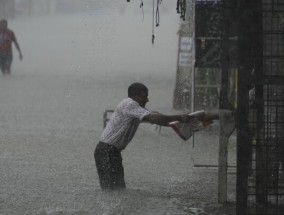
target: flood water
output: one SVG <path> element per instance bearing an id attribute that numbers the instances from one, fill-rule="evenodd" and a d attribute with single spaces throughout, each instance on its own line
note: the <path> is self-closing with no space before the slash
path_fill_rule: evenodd
<path id="1" fill-rule="evenodd" d="M 170 214 L 234 214 L 234 205 L 222 206 L 217 203 L 217 169 L 193 167 L 195 163 L 217 162 L 217 154 L 218 138 L 216 134 L 202 133 L 196 139 L 194 148 L 192 141 L 184 142 L 180 139 L 168 128 L 163 128 L 159 133 L 154 125 L 141 125 L 134 139 L 122 154 L 127 187 L 126 191 L 101 192 L 93 156 L 93 152 L 103 128 L 103 113 L 105 109 L 113 109 L 119 101 L 127 96 L 127 87 L 134 81 L 142 82 L 149 87 L 149 101 L 147 108 L 165 113 L 177 113 L 172 108 L 173 94 L 176 75 L 176 63 L 178 43 L 177 33 L 180 21 L 174 7 L 165 13 L 161 13 L 160 27 L 155 29 L 155 44 L 151 44 L 152 30 L 152 18 L 149 11 L 145 11 L 144 21 L 141 11 L 132 6 L 123 10 L 109 9 L 87 13 L 68 15 L 40 16 L 33 18 L 22 18 L 9 21 L 9 27 L 15 32 L 23 52 L 24 59 L 21 63 L 14 49 L 14 61 L 10 77 L 0 74 L 0 215 L 23 215 L 38 214 L 43 215 L 70 214 L 74 215 L 89 214 L 102 214 L 106 215 L 117 214 L 147 214 L 151 215 Z M 234 186 L 235 178 L 233 174 L 229 179 L 228 200 L 234 202 Z"/>

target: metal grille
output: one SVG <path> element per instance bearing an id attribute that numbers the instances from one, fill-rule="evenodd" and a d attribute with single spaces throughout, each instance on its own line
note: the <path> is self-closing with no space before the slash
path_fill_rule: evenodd
<path id="1" fill-rule="evenodd" d="M 271 85 L 263 85 L 263 101 L 263 108 L 253 107 L 255 100 L 252 95 L 250 102 L 251 106 L 249 113 L 249 126 L 251 133 L 251 152 L 248 180 L 248 199 L 248 210 L 249 214 L 279 215 L 284 213 L 284 176 L 283 172 L 284 150 L 284 86 L 275 85 L 269 84 Z"/>
<path id="2" fill-rule="evenodd" d="M 264 40 L 263 47 L 263 57 L 264 75 L 279 75 L 284 74 L 284 1 L 276 0 L 263 0 L 263 42 Z"/>
<path id="3" fill-rule="evenodd" d="M 249 85 L 251 89 L 247 91 L 246 97 L 246 89 L 241 92 L 248 101 L 246 103 L 242 97 L 238 103 L 243 108 L 245 116 L 241 119 L 247 118 L 247 128 L 244 122 L 242 125 L 247 129 L 247 135 L 239 134 L 241 140 L 237 143 L 241 145 L 238 156 L 240 161 L 238 164 L 242 169 L 238 172 L 239 181 L 237 189 L 241 189 L 237 196 L 238 202 L 237 209 L 238 215 L 284 215 L 284 0 L 263 0 L 259 2 L 255 1 L 255 7 L 251 9 L 252 13 L 260 15 L 252 31 L 246 30 L 244 34 L 259 41 L 252 41 L 249 47 L 252 51 L 247 62 L 253 62 L 253 64 L 248 63 L 244 65 L 245 69 L 239 72 L 251 72 L 249 82 L 239 84 L 240 88 L 245 89 L 244 85 Z M 251 8 L 244 4 L 243 4 L 248 12 Z M 245 160 L 240 156 L 246 156 Z M 239 131 L 244 133 L 245 129 Z M 248 153 L 244 153 L 246 149 Z M 245 197 L 245 200 L 240 200 Z"/>

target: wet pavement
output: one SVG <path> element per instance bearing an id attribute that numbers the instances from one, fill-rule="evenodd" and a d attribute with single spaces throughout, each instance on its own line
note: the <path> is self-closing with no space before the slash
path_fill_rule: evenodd
<path id="1" fill-rule="evenodd" d="M 163 113 L 176 113 L 172 108 L 172 98 L 175 81 L 177 37 L 176 33 L 178 20 L 174 19 L 176 14 L 164 16 L 164 20 L 171 26 L 160 30 L 161 37 L 156 46 L 146 43 L 136 47 L 137 53 L 128 49 L 137 43 L 135 36 L 126 42 L 131 44 L 127 47 L 118 42 L 121 33 L 115 30 L 112 36 L 105 33 L 112 32 L 108 27 L 115 27 L 119 23 L 113 23 L 109 20 L 118 20 L 116 16 L 107 13 L 100 18 L 109 24 L 102 25 L 100 21 L 91 16 L 76 16 L 48 18 L 39 18 L 35 20 L 20 20 L 11 22 L 11 28 L 15 30 L 23 50 L 24 61 L 20 62 L 15 58 L 11 76 L 0 76 L 0 215 L 57 215 L 61 214 L 72 215 L 94 214 L 107 215 L 117 214 L 176 215 L 190 214 L 199 215 L 235 215 L 235 173 L 228 176 L 228 204 L 224 206 L 217 203 L 217 168 L 196 168 L 195 164 L 216 164 L 218 152 L 218 134 L 214 132 L 201 132 L 195 135 L 194 141 L 183 142 L 170 128 L 163 128 L 159 134 L 154 125 L 142 124 L 133 140 L 123 153 L 127 189 L 123 191 L 103 192 L 100 189 L 93 156 L 93 151 L 102 131 L 103 123 L 102 115 L 105 109 L 111 109 L 126 96 L 127 86 L 134 81 L 144 82 L 149 88 L 150 100 L 148 108 L 152 110 L 158 110 Z M 229 163 L 235 165 L 235 141 L 233 137 L 229 146 Z M 129 23 L 128 27 L 122 25 L 123 29 L 135 29 L 137 23 Z M 79 38 L 75 35 L 80 25 L 84 33 Z M 145 24 L 138 31 L 144 32 L 150 26 Z M 131 54 L 134 60 L 129 61 Z M 122 22 L 128 19 L 124 16 Z"/>

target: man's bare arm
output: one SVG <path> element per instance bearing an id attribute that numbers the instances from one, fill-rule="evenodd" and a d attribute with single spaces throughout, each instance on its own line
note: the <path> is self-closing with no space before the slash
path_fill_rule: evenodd
<path id="1" fill-rule="evenodd" d="M 219 111 L 207 111 L 197 115 L 180 114 L 182 115 L 166 115 L 154 112 L 144 117 L 143 121 L 146 122 L 163 126 L 169 126 L 169 123 L 174 121 L 178 121 L 184 123 L 190 123 L 198 121 L 201 121 L 205 127 L 213 122 L 213 120 L 219 119 Z"/>
<path id="2" fill-rule="evenodd" d="M 178 121 L 186 123 L 190 122 L 191 118 L 188 114 L 176 115 L 165 115 L 157 113 L 151 113 L 143 118 L 144 123 L 145 122 L 148 122 L 152 124 L 155 124 L 163 126 L 169 126 L 169 123 L 173 121 Z"/>
<path id="3" fill-rule="evenodd" d="M 14 39 L 15 46 L 19 53 L 19 57 L 21 61 L 23 58 L 21 50 L 17 40 L 15 36 Z"/>

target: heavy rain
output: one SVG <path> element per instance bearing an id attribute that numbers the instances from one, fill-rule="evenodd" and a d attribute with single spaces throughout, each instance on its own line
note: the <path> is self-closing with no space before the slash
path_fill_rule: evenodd
<path id="1" fill-rule="evenodd" d="M 94 214 L 103 215 L 120 214 L 175 215 L 179 214 L 214 215 L 235 214 L 235 185 L 236 145 L 235 134 L 229 139 L 228 164 L 233 167 L 229 169 L 228 180 L 227 205 L 218 204 L 218 171 L 219 135 L 218 124 L 213 124 L 212 129 L 198 132 L 190 139 L 184 142 L 172 129 L 142 123 L 132 141 L 122 153 L 127 189 L 119 191 L 101 191 L 94 158 L 94 151 L 103 130 L 103 114 L 105 110 L 114 109 L 121 100 L 127 97 L 127 87 L 134 82 L 143 82 L 149 89 L 149 98 L 148 109 L 166 114 L 179 114 L 186 110 L 173 108 L 177 75 L 177 62 L 179 47 L 179 31 L 182 20 L 176 10 L 176 1 L 161 1 L 159 9 L 159 27 L 153 27 L 153 2 L 149 0 L 141 1 L 110 0 L 68 1 L 55 0 L 42 1 L 14 0 L 13 16 L 9 14 L 9 7 L 4 7 L 6 1 L 0 1 L 1 12 L 0 17 L 8 20 L 8 28 L 14 32 L 23 54 L 23 60 L 19 59 L 18 52 L 13 43 L 13 60 L 10 74 L 0 74 L 0 215 L 55 215 L 60 214 L 73 215 Z M 156 38 L 152 44 L 153 33 Z"/>

